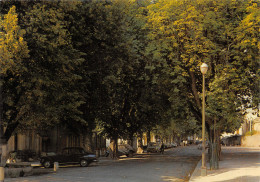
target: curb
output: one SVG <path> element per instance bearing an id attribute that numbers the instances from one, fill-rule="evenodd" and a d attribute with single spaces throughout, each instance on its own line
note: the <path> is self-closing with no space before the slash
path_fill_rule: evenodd
<path id="1" fill-rule="evenodd" d="M 33 174 L 32 167 L 22 167 L 18 168 L 6 168 L 4 169 L 5 177 L 6 178 L 14 178 L 27 176 L 31 176 Z"/>
<path id="2" fill-rule="evenodd" d="M 196 167 L 193 172 L 189 180 L 189 182 L 192 182 L 194 179 L 195 178 L 199 176 L 200 174 L 200 170 L 202 161 L 201 163 L 201 161 L 203 160 L 199 159 L 201 160 L 197 163 Z"/>
<path id="3" fill-rule="evenodd" d="M 193 182 L 196 181 L 195 179 L 201 176 L 200 170 L 201 168 L 201 158 L 200 160 L 197 164 L 197 165 L 192 174 L 189 180 L 189 182 Z M 206 167 L 208 171 L 209 169 L 209 164 L 210 163 L 206 162 Z"/>

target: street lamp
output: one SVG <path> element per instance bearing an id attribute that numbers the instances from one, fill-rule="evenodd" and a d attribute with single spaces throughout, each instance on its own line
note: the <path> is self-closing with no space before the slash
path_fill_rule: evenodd
<path id="1" fill-rule="evenodd" d="M 200 67 L 201 72 L 203 76 L 203 87 L 202 92 L 203 90 L 202 105 L 202 161 L 201 172 L 201 176 L 206 176 L 207 174 L 207 169 L 205 165 L 205 75 L 208 69 L 208 65 L 205 63 L 203 63 Z"/>

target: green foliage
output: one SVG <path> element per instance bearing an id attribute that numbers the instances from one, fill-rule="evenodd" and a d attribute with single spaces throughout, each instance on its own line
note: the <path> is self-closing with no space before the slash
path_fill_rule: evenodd
<path id="1" fill-rule="evenodd" d="M 249 131 L 244 134 L 244 136 L 251 136 L 257 134 L 257 131 L 255 130 L 251 130 L 253 131 Z"/>
<path id="2" fill-rule="evenodd" d="M 91 67 L 98 68 L 92 71 L 90 77 L 96 82 L 89 85 L 96 84 L 100 85 L 94 90 L 90 90 L 94 95 L 98 94 L 96 97 L 98 111 L 96 113 L 99 123 L 103 128 L 105 133 L 110 137 L 117 137 L 115 136 L 127 137 L 137 132 L 146 123 L 140 113 L 142 111 L 147 107 L 144 103 L 139 103 L 142 98 L 144 90 L 138 89 L 144 86 L 145 77 L 144 72 L 145 60 L 141 60 L 144 43 L 139 40 L 143 35 L 137 33 L 142 33 L 143 22 L 141 17 L 136 17 L 134 13 L 136 4 L 128 1 L 115 1 L 111 4 L 105 4 L 98 2 L 91 4 L 91 11 L 89 16 L 94 13 L 96 20 L 93 26 L 95 33 L 92 37 L 88 37 L 92 40 L 96 40 L 98 43 L 95 47 L 94 53 L 98 53 L 98 58 L 96 58 L 96 54 L 91 55 L 87 53 L 93 61 Z"/>
<path id="3" fill-rule="evenodd" d="M 30 71 L 29 77 L 31 78 L 29 82 L 27 81 L 27 87 L 26 91 L 28 107 L 25 112 L 30 111 L 31 115 L 27 115 L 24 119 L 26 123 L 33 122 L 38 122 L 44 126 L 52 126 L 61 122 L 69 123 L 71 122 L 75 123 L 79 122 L 84 124 L 85 122 L 80 115 L 82 114 L 79 108 L 84 102 L 79 93 L 75 84 L 82 78 L 77 72 L 77 70 L 83 62 L 81 58 L 82 54 L 71 45 L 71 38 L 68 30 L 69 22 L 65 20 L 66 7 L 62 6 L 62 3 L 47 2 L 37 4 L 27 11 L 25 16 L 27 29 L 28 45 L 30 47 L 31 61 L 27 66 Z M 34 117 L 38 118 L 38 121 L 35 121 Z"/>
<path id="4" fill-rule="evenodd" d="M 29 53 L 27 45 L 23 38 L 24 32 L 20 27 L 18 24 L 18 18 L 16 13 L 15 6 L 12 6 L 9 11 L 0 21 L 0 65 L 1 69 L 0 73 L 1 75 L 6 74 L 7 71 L 11 71 L 15 74 L 19 74 L 16 72 L 20 71 L 21 66 L 23 59 L 28 58 L 28 53 Z"/>
<path id="5" fill-rule="evenodd" d="M 173 117 L 178 117 L 184 119 L 186 114 L 196 118 L 199 122 L 201 118 L 200 112 L 201 108 L 200 97 L 201 82 L 202 78 L 199 67 L 202 62 L 206 62 L 209 66 L 209 70 L 206 76 L 207 88 L 207 103 L 206 107 L 207 123 L 211 126 L 215 116 L 220 124 L 218 129 L 222 131 L 232 131 L 238 128 L 241 122 L 240 115 L 237 110 L 243 103 L 240 101 L 247 96 L 258 98 L 257 91 L 257 80 L 259 80 L 257 72 L 257 61 L 259 58 L 259 49 L 256 42 L 259 35 L 256 28 L 259 9 L 257 3 L 223 0 L 218 2 L 205 0 L 191 1 L 174 1 L 162 0 L 148 6 L 149 13 L 147 18 L 150 42 L 147 48 L 147 52 L 154 57 L 152 64 L 155 68 L 152 69 L 160 75 L 162 86 L 166 91 L 172 104 Z M 241 44 L 245 44 L 245 42 L 251 42 L 252 50 L 247 57 Z M 248 33 L 240 33 L 247 28 L 242 26 L 249 26 L 253 29 L 248 28 Z M 245 56 L 250 59 L 247 62 Z M 252 20 L 246 20 L 250 17 Z"/>
<path id="6" fill-rule="evenodd" d="M 56 125 L 61 123 L 69 125 L 74 124 L 86 125 L 87 124 L 81 116 L 82 114 L 79 108 L 84 102 L 77 90 L 76 82 L 82 78 L 76 72 L 82 63 L 81 53 L 71 46 L 71 39 L 67 30 L 68 22 L 65 21 L 65 10 L 57 4 L 49 2 L 44 3 L 35 3 L 34 6 L 29 6 L 20 24 L 26 29 L 26 40 L 29 50 L 30 58 L 20 64 L 20 68 L 16 74 L 9 71 L 4 78 L 4 88 L 3 92 L 5 100 L 4 103 L 4 120 L 7 125 L 7 131 L 6 138 L 10 137 L 11 132 L 16 128 L 12 126 L 19 126 L 19 129 L 24 130 L 32 129 L 45 130 Z M 9 26 L 7 31 L 16 32 L 11 29 L 15 26 Z M 17 53 L 18 56 L 23 56 L 26 52 L 21 50 L 22 53 Z M 14 40 L 9 44 L 16 48 Z"/>
<path id="7" fill-rule="evenodd" d="M 200 63 L 205 62 L 210 66 L 206 78 L 207 97 L 206 102 L 206 116 L 208 129 L 212 130 L 213 121 L 217 119 L 217 129 L 221 131 L 233 131 L 239 127 L 242 120 L 240 114 L 237 110 L 249 103 L 254 106 L 259 103 L 259 3 L 252 1 L 224 0 L 217 1 L 207 0 L 181 1 L 164 0 L 152 1 L 140 1 L 116 0 L 114 1 L 33 1 L 29 2 L 23 1 L 0 1 L 2 13 L 10 12 L 1 19 L 0 45 L 1 71 L 4 81 L 4 119 L 7 124 L 19 123 L 20 128 L 30 128 L 45 129 L 60 124 L 66 125 L 76 132 L 90 132 L 97 127 L 109 137 L 119 137 L 130 138 L 135 134 L 150 130 L 154 127 L 159 127 L 165 133 L 172 132 L 190 134 L 198 131 L 201 120 L 201 104 L 202 76 L 199 70 Z M 11 5 L 17 4 L 17 15 Z"/>

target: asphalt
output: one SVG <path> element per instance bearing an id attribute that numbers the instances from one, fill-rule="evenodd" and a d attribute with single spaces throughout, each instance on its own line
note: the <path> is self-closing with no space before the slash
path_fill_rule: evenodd
<path id="1" fill-rule="evenodd" d="M 200 156 L 201 151 L 195 146 L 179 147 L 171 149 L 166 149 L 164 154 L 156 153 L 152 154 L 148 153 L 135 155 L 133 158 L 128 158 L 123 156 L 118 160 L 113 160 L 109 158 L 101 157 L 99 158 L 99 162 L 86 168 L 82 168 L 77 165 L 67 165 L 65 166 L 61 165 L 57 172 L 54 172 L 53 168 L 47 169 L 40 167 L 34 167 L 33 171 L 33 175 L 29 176 L 14 178 L 6 178 L 4 182 L 44 182 L 48 181 L 55 182 L 86 182 L 84 181 L 99 182 L 103 181 L 110 182 L 147 182 L 174 181 L 187 181 L 190 175 L 196 166 L 197 162 L 200 160 Z"/>
<path id="2" fill-rule="evenodd" d="M 235 147 L 222 147 L 222 154 L 221 159 L 219 162 L 219 169 L 210 170 L 209 162 L 207 160 L 207 176 L 201 176 L 201 160 L 197 165 L 190 178 L 189 182 L 260 182 L 260 147 L 255 148 Z"/>

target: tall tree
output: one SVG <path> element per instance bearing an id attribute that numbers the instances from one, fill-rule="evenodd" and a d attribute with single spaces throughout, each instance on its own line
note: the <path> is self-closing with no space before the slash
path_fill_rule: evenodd
<path id="1" fill-rule="evenodd" d="M 4 104 L 5 113 L 4 117 L 4 121 L 13 123 L 12 127 L 6 129 L 5 137 L 8 139 L 17 127 L 22 130 L 32 129 L 45 130 L 60 123 L 66 124 L 71 126 L 74 123 L 80 123 L 86 126 L 86 122 L 81 117 L 82 114 L 79 108 L 84 102 L 77 90 L 76 84 L 81 78 L 77 73 L 77 69 L 82 64 L 81 53 L 72 47 L 71 42 L 71 38 L 67 29 L 69 24 L 65 18 L 64 7 L 61 3 L 43 2 L 39 2 L 27 7 L 25 12 L 24 6 L 20 6 L 21 11 L 27 14 L 21 14 L 22 20 L 20 23 L 26 30 L 25 38 L 28 44 L 30 51 L 30 59 L 23 63 L 24 70 L 17 75 L 10 73 L 5 77 L 5 85 L 4 92 L 6 100 Z M 26 54 L 26 51 L 21 52 Z"/>
<path id="2" fill-rule="evenodd" d="M 196 118 L 199 124 L 201 117 L 200 111 L 201 109 L 200 95 L 201 85 L 201 74 L 198 69 L 200 64 L 205 61 L 211 67 L 206 76 L 207 84 L 207 101 L 206 120 L 210 139 L 213 135 L 213 124 L 215 120 L 218 124 L 218 136 L 221 132 L 228 131 L 235 131 L 240 125 L 241 121 L 240 117 L 241 113 L 237 112 L 241 104 L 241 97 L 252 95 L 254 89 L 249 87 L 254 84 L 257 79 L 256 70 L 239 57 L 242 53 L 240 44 L 240 51 L 234 48 L 239 45 L 237 39 L 241 38 L 245 41 L 245 34 L 240 35 L 237 29 L 247 13 L 246 10 L 247 2 L 223 0 L 218 2 L 205 0 L 201 1 L 175 1 L 161 0 L 149 6 L 148 26 L 152 32 L 149 35 L 151 42 L 147 50 L 154 56 L 154 65 L 161 70 L 161 73 L 166 75 L 167 80 L 172 80 L 171 85 L 172 90 L 168 93 L 173 104 L 173 110 L 176 116 L 183 116 L 187 113 Z M 257 39 L 252 37 L 251 46 L 256 53 L 259 49 L 256 44 Z M 251 64 L 256 65 L 254 59 L 258 55 L 254 53 L 248 55 Z M 251 26 L 253 30 L 257 25 L 254 18 L 258 16 L 254 13 L 253 18 Z M 259 9 L 255 2 L 251 7 Z M 180 110 L 180 108 L 188 108 L 188 110 Z M 253 37 L 258 34 L 252 33 Z M 248 70 L 246 73 L 241 70 Z M 255 57 L 251 59 L 252 54 Z"/>
<path id="3" fill-rule="evenodd" d="M 64 7 L 60 5 L 63 2 L 45 2 L 43 3 L 38 3 L 26 13 L 25 19 L 28 20 L 25 22 L 27 32 L 26 36 L 28 44 L 30 48 L 31 62 L 27 66 L 30 71 L 30 80 L 26 80 L 28 85 L 26 91 L 28 107 L 24 113 L 26 123 L 35 122 L 39 122 L 38 126 L 45 127 L 52 126 L 60 122 L 67 123 L 72 122 L 86 122 L 79 116 L 83 113 L 79 112 L 79 108 L 83 102 L 77 88 L 76 84 L 81 78 L 76 71 L 78 67 L 82 64 L 81 53 L 71 45 L 71 38 L 67 29 L 69 22 L 66 21 Z M 36 116 L 38 121 L 34 120 Z"/>
<path id="4" fill-rule="evenodd" d="M 6 85 L 5 83 L 6 79 L 11 85 L 14 77 L 19 78 L 21 77 L 21 73 L 27 70 L 23 66 L 25 60 L 29 57 L 27 43 L 23 40 L 24 31 L 19 27 L 18 22 L 18 18 L 16 13 L 15 6 L 12 6 L 9 11 L 4 17 L 0 19 L 0 65 L 1 69 L 0 70 L 0 135 L 1 139 L 0 143 L 2 152 L 2 157 L 5 157 L 6 153 L 5 148 L 7 147 L 3 147 L 7 142 L 10 136 L 5 134 L 17 126 L 16 125 L 11 118 L 7 118 L 7 120 L 2 116 L 6 114 L 3 109 L 3 102 L 7 103 L 8 107 L 16 107 L 15 102 L 8 99 L 11 97 L 5 97 L 5 89 Z M 3 131 L 4 126 L 7 126 L 6 132 Z M 19 94 L 19 90 L 17 90 L 14 94 Z M 1 157 L 1 164 L 3 161 Z M 4 102 L 3 99 L 4 98 Z"/>

